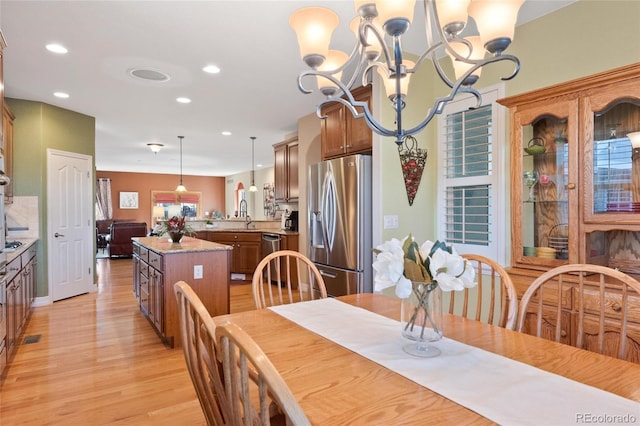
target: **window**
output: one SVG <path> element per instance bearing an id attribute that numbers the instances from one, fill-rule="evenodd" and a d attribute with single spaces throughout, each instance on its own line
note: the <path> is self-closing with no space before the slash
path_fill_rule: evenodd
<path id="1" fill-rule="evenodd" d="M 504 237 L 507 224 L 505 205 L 507 190 L 505 183 L 505 174 L 506 164 L 502 148 L 504 131 L 504 111 L 495 101 L 502 96 L 502 86 L 486 89 L 482 94 L 484 104 L 478 108 L 472 109 L 476 103 L 475 98 L 460 99 L 448 104 L 438 122 L 438 142 L 440 157 L 438 168 L 439 183 L 438 228 L 439 237 L 454 245 L 459 253 L 474 253 L 483 255 L 505 264 L 505 250 Z"/>
<path id="2" fill-rule="evenodd" d="M 161 206 L 164 210 L 164 215 L 160 218 L 167 219 L 173 216 L 182 216 L 192 218 L 199 218 L 199 212 L 201 193 L 199 192 L 186 192 L 164 191 L 152 191 L 152 206 Z"/>

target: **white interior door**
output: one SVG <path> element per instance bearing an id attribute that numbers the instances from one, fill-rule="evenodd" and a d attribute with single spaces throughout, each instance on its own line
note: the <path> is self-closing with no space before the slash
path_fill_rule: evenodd
<path id="1" fill-rule="evenodd" d="M 49 292 L 52 302 L 92 291 L 93 287 L 93 237 L 95 233 L 92 226 L 92 178 L 91 157 L 81 154 L 52 150 L 47 150 L 48 242 Z"/>

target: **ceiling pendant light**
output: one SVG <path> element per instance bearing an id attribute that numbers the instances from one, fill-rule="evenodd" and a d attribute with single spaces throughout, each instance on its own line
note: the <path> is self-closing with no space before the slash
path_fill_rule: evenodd
<path id="1" fill-rule="evenodd" d="M 254 154 L 254 146 L 256 137 L 249 137 L 252 141 L 252 160 L 251 181 L 251 186 L 249 187 L 249 191 L 252 192 L 256 192 L 257 190 L 257 186 L 256 188 L 254 177 L 255 179 Z"/>
<path id="2" fill-rule="evenodd" d="M 180 140 L 180 183 L 177 187 L 176 190 L 178 192 L 183 192 L 187 191 L 186 187 L 183 184 L 182 160 L 182 141 L 184 137 L 185 136 L 177 136 Z"/>
<path id="3" fill-rule="evenodd" d="M 164 145 L 159 143 L 148 143 L 147 145 L 151 151 L 155 154 L 156 154 L 162 149 Z"/>
<path id="4" fill-rule="evenodd" d="M 519 58 L 503 53 L 512 42 L 518 10 L 525 0 L 423 0 L 426 33 L 423 52 L 413 64 L 403 57 L 402 38 L 409 29 L 413 18 L 416 0 L 355 0 L 356 21 L 351 26 L 356 37 L 351 55 L 329 50 L 331 35 L 339 24 L 338 14 L 324 7 L 305 7 L 294 12 L 289 21 L 297 35 L 302 60 L 311 68 L 298 76 L 298 87 L 305 94 L 312 93 L 312 89 L 303 84 L 305 77 L 313 76 L 318 82 L 318 90 L 327 97 L 317 106 L 317 116 L 323 119 L 322 107 L 329 102 L 340 102 L 357 118 L 363 118 L 371 129 L 379 135 L 393 137 L 398 145 L 402 145 L 405 137 L 421 132 L 436 115 L 441 113 L 448 102 L 452 101 L 457 94 L 466 93 L 476 98 L 477 106 L 481 106 L 481 95 L 473 86 L 480 76 L 481 69 L 487 65 L 502 61 L 511 61 L 514 66 L 513 72 L 502 79 L 509 80 L 518 74 L 520 67 Z M 421 122 L 405 127 L 403 113 L 410 76 L 424 63 L 434 64 L 436 74 L 450 89 L 446 96 L 436 98 Z M 366 102 L 357 101 L 351 92 L 360 78 L 363 86 L 371 83 L 371 72 L 375 67 L 381 75 L 395 116 L 395 126 L 387 128 L 375 119 Z M 473 17 L 478 28 L 479 38 L 460 35 L 466 25 L 468 15 Z M 450 56 L 456 69 L 454 75 L 446 75 L 439 58 Z"/>

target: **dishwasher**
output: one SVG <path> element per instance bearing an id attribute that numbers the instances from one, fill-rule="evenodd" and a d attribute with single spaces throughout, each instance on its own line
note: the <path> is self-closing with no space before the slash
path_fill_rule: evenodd
<path id="1" fill-rule="evenodd" d="M 281 239 L 279 234 L 271 233 L 266 233 L 262 232 L 262 258 L 263 258 L 272 253 L 280 250 L 280 243 Z M 277 265 L 275 259 L 271 261 L 271 270 L 275 272 Z M 264 270 L 265 277 L 266 275 L 266 267 Z"/>

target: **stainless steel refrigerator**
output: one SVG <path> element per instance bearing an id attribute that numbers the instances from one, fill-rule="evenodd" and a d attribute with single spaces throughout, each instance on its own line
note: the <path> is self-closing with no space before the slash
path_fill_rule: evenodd
<path id="1" fill-rule="evenodd" d="M 372 292 L 372 270 L 371 161 L 371 157 L 366 155 L 353 155 L 322 162 L 309 166 L 308 189 L 309 256 L 321 272 L 329 295 L 336 296 L 366 292 Z"/>

